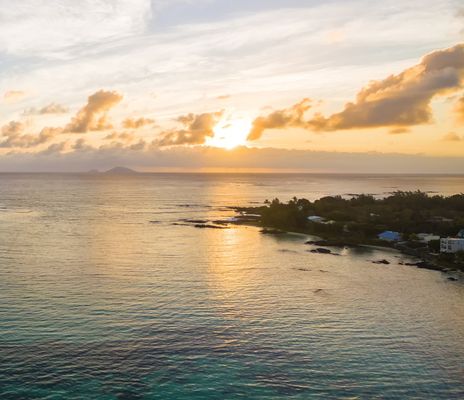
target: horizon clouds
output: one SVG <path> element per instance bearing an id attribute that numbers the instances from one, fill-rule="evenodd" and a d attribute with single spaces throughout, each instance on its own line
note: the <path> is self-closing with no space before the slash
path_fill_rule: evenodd
<path id="1" fill-rule="evenodd" d="M 278 151 L 293 149 L 300 151 L 343 154 L 396 153 L 414 157 L 419 153 L 427 157 L 448 157 L 453 160 L 464 156 L 464 81 L 464 44 L 460 31 L 464 25 L 458 3 L 450 0 L 438 5 L 430 2 L 429 9 L 418 13 L 412 5 L 397 6 L 397 30 L 373 31 L 373 21 L 381 25 L 394 18 L 387 4 L 363 11 L 362 0 L 328 5 L 317 2 L 311 6 L 298 0 L 290 6 L 279 0 L 268 7 L 255 5 L 222 8 L 215 0 L 209 5 L 192 5 L 179 1 L 159 2 L 118 0 L 115 7 L 105 0 L 100 3 L 101 23 L 97 29 L 73 40 L 71 34 L 96 23 L 88 13 L 93 9 L 90 4 L 79 4 L 66 0 L 57 23 L 33 37 L 32 28 L 56 11 L 46 5 L 35 14 L 32 1 L 26 0 L 22 7 L 0 8 L 0 17 L 9 22 L 0 27 L 0 32 L 17 35 L 9 41 L 0 40 L 0 53 L 6 57 L 6 74 L 0 80 L 3 112 L 0 116 L 0 157 L 4 164 L 8 159 L 32 156 L 71 158 L 72 153 L 83 152 L 99 157 L 99 150 L 144 153 L 186 147 L 232 147 L 274 148 Z M 437 15 L 448 21 L 449 40 L 429 40 L 431 36 L 410 36 L 407 41 L 400 42 L 407 23 L 422 28 Z M 204 9 L 216 13 L 216 18 L 179 19 L 170 13 L 174 6 L 184 10 Z M 307 21 L 316 21 L 321 14 L 328 18 L 315 32 Z M 77 79 L 62 81 L 73 64 Z M 50 43 L 51 34 L 64 33 L 66 24 L 69 31 L 54 43 Z M 353 26 L 355 21 L 369 31 L 370 36 Z M 220 23 L 237 28 L 227 34 Z M 139 69 L 143 63 L 146 71 L 156 68 L 148 76 Z M 281 25 L 271 29 L 280 12 Z M 225 60 L 230 60 L 230 71 L 223 68 Z M 166 26 L 155 24 L 163 15 Z M 36 61 L 28 63 L 25 54 L 30 54 Z M 82 106 L 83 91 L 87 92 L 87 100 Z M 285 57 L 277 56 L 273 49 L 279 49 Z M 158 77 L 167 79 L 171 85 L 166 86 Z M 250 36 L 252 27 L 261 34 Z M 316 51 L 314 58 L 303 49 Z M 33 51 L 27 38 L 37 45 Z M 30 68 L 32 73 L 18 80 Z M 18 69 L 9 68 L 16 60 Z M 149 48 L 157 56 L 151 59 Z M 72 90 L 78 82 L 81 89 Z M 57 84 L 50 84 L 53 76 Z"/>

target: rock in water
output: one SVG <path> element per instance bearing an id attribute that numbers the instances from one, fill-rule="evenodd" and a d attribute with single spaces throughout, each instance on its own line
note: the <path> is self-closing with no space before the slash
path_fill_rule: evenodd
<path id="1" fill-rule="evenodd" d="M 391 263 L 387 260 L 383 259 L 384 260 L 372 261 L 372 263 L 377 264 L 385 265 L 389 265 Z"/>
<path id="2" fill-rule="evenodd" d="M 276 229 L 265 228 L 260 231 L 263 234 L 272 234 L 274 235 L 279 234 L 283 234 L 286 232 Z"/>
<path id="3" fill-rule="evenodd" d="M 332 251 L 330 249 L 322 248 L 318 248 L 316 249 L 315 249 L 311 251 L 312 253 L 325 254 L 332 254 Z"/>

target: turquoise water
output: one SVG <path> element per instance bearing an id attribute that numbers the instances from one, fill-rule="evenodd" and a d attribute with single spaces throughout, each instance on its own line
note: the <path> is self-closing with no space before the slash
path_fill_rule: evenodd
<path id="1" fill-rule="evenodd" d="M 187 218 L 216 219 L 233 215 L 228 206 L 253 204 L 275 196 L 285 200 L 295 195 L 315 199 L 326 194 L 371 192 L 380 196 L 397 189 L 417 189 L 448 194 L 463 191 L 464 177 L 269 175 L 151 175 L 125 178 L 81 175 L 0 175 L 0 399 L 335 399 L 464 399 L 464 282 L 449 282 L 445 274 L 398 265 L 404 259 L 400 254 L 377 249 L 358 251 L 340 249 L 340 256 L 311 254 L 303 236 L 270 237 L 249 226 L 220 230 L 203 230 L 176 224 Z M 374 265 L 371 261 L 382 257 L 392 261 L 390 266 Z"/>

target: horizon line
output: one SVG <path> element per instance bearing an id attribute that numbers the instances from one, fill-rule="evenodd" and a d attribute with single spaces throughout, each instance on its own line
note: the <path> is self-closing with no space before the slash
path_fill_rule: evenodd
<path id="1" fill-rule="evenodd" d="M 40 175 L 38 174 L 61 175 L 116 176 L 123 176 L 152 175 L 173 174 L 184 175 L 194 174 L 215 175 L 240 174 L 281 175 L 355 175 L 366 176 L 385 175 L 396 176 L 400 175 L 413 176 L 464 176 L 464 173 L 430 172 L 362 172 L 324 171 L 292 170 L 262 170 L 258 169 L 236 170 L 217 170 L 213 169 L 209 170 L 202 169 L 198 170 L 160 170 L 146 171 L 129 168 L 133 173 L 109 173 L 113 168 L 112 169 L 85 171 L 0 171 L 0 175 L 19 174 Z"/>

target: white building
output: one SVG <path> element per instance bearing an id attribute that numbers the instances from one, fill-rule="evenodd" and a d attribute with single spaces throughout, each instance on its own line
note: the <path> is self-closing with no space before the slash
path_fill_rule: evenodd
<path id="1" fill-rule="evenodd" d="M 319 223 L 323 223 L 325 222 L 325 218 L 318 216 L 315 215 L 311 216 L 307 217 L 307 218 L 310 222 Z"/>
<path id="2" fill-rule="evenodd" d="M 460 251 L 464 251 L 464 239 L 462 238 L 444 238 L 439 242 L 441 243 L 440 250 L 443 253 L 456 253 Z"/>
<path id="3" fill-rule="evenodd" d="M 440 236 L 435 235 L 427 233 L 418 233 L 417 236 L 420 242 L 421 241 L 427 243 L 431 241 L 440 240 Z"/>

